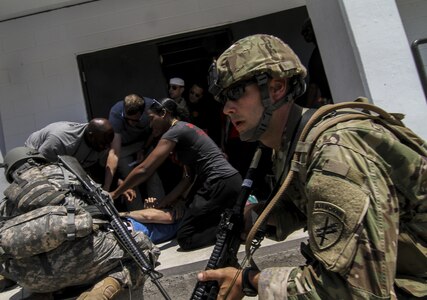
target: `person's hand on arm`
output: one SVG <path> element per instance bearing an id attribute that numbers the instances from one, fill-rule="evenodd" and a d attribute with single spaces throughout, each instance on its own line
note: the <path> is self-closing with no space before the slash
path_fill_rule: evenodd
<path id="1" fill-rule="evenodd" d="M 121 135 L 115 132 L 114 137 L 109 149 L 106 163 L 105 174 L 104 182 L 103 187 L 104 190 L 108 191 L 110 190 L 114 175 L 117 169 L 118 163 L 121 147 Z"/>
<path id="2" fill-rule="evenodd" d="M 220 289 L 217 298 L 218 300 L 223 299 L 231 300 L 238 299 L 242 299 L 244 296 L 242 288 L 242 272 L 232 267 L 227 267 L 214 270 L 206 270 L 198 273 L 197 277 L 199 281 L 217 281 Z M 247 278 L 251 285 L 257 289 L 259 276 L 259 271 L 249 270 Z M 239 273 L 234 283 L 233 281 L 235 276 L 238 271 Z"/>
<path id="3" fill-rule="evenodd" d="M 111 192 L 110 194 L 113 199 L 116 199 L 128 189 L 133 188 L 147 180 L 167 158 L 169 154 L 174 148 L 176 143 L 165 139 L 161 139 L 155 149 L 151 152 L 147 158 L 132 170 L 124 180 L 122 184 L 119 185 L 117 189 Z"/>

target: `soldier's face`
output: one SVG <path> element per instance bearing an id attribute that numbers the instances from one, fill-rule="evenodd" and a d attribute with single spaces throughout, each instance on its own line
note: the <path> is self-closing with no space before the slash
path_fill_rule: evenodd
<path id="1" fill-rule="evenodd" d="M 246 85 L 244 93 L 236 100 L 227 100 L 224 105 L 223 112 L 228 116 L 238 132 L 241 135 L 249 130 L 255 128 L 258 124 L 263 113 L 264 108 L 261 102 L 261 97 L 259 89 L 256 83 Z"/>

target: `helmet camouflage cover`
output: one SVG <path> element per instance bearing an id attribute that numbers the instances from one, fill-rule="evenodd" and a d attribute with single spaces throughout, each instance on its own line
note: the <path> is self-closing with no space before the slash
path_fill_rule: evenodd
<path id="1" fill-rule="evenodd" d="M 288 45 L 278 38 L 274 36 L 263 34 L 256 34 L 240 39 L 226 50 L 223 53 L 218 59 L 213 67 L 216 68 L 216 74 L 210 74 L 210 92 L 217 96 L 223 91 L 235 83 L 244 80 L 250 79 L 259 74 L 265 73 L 274 78 L 286 78 L 296 76 L 305 77 L 307 72 L 305 67 L 301 63 L 298 57 Z"/>

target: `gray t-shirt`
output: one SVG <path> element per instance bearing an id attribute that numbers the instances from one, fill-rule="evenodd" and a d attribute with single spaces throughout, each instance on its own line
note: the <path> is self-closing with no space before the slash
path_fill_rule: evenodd
<path id="1" fill-rule="evenodd" d="M 233 168 L 225 158 L 222 152 L 211 138 L 201 129 L 190 123 L 179 121 L 166 132 L 163 134 L 162 139 L 166 139 L 176 143 L 175 150 L 176 159 L 181 163 L 190 167 L 194 175 L 198 175 L 200 180 L 203 180 L 217 178 L 226 178 L 235 174 L 239 171 Z"/>
<path id="2" fill-rule="evenodd" d="M 84 138 L 84 132 L 88 124 L 89 123 L 78 123 L 63 121 L 50 124 L 40 130 L 33 133 L 29 136 L 25 143 L 25 146 L 31 148 L 36 149 L 50 161 L 55 163 L 57 160 L 57 155 L 69 155 L 76 158 L 84 168 L 88 167 L 98 162 L 100 158 L 106 155 L 106 151 L 99 152 L 89 147 Z"/>
<path id="3" fill-rule="evenodd" d="M 124 118 L 124 101 L 119 101 L 110 109 L 109 120 L 115 132 L 121 135 L 121 141 L 123 146 L 146 140 L 149 136 L 151 132 L 150 125 L 149 127 L 150 121 L 148 114 L 148 110 L 153 103 L 153 99 L 145 97 L 143 97 L 145 104 L 145 108 L 143 113 L 139 121 L 139 123 L 134 126 L 129 126 Z"/>

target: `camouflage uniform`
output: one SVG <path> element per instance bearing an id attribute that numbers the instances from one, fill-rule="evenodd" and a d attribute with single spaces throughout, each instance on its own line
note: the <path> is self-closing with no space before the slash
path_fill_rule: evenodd
<path id="1" fill-rule="evenodd" d="M 285 199 L 275 209 L 272 216 L 277 222 L 276 239 L 284 239 L 295 230 L 306 226 L 309 234 L 308 262 L 306 266 L 291 268 L 270 268 L 262 271 L 258 288 L 260 299 L 288 299 L 396 299 L 395 285 L 417 296 L 427 296 L 427 225 L 427 159 L 403 145 L 389 130 L 369 120 L 353 120 L 333 126 L 323 133 L 317 141 L 309 163 L 306 177 L 295 177 Z M 285 155 L 278 153 L 276 165 L 284 165 L 280 161 Z M 280 175 L 282 170 L 278 168 L 275 174 Z"/>
<path id="2" fill-rule="evenodd" d="M 92 284 L 107 276 L 117 279 L 121 285 L 133 288 L 139 287 L 144 283 L 146 276 L 118 243 L 113 233 L 102 225 L 105 221 L 94 219 L 90 218 L 89 230 L 79 235 L 77 230 L 75 240 L 62 242 L 56 247 L 55 240 L 58 236 L 53 227 L 57 226 L 52 215 L 47 223 L 43 223 L 41 227 L 28 228 L 29 222 L 23 223 L 22 233 L 14 231 L 13 236 L 2 230 L 2 241 L 11 241 L 18 238 L 16 245 L 20 245 L 22 249 L 12 252 L 14 256 L 4 252 L 5 243 L 0 243 L 1 256 L 0 265 L 0 274 L 15 281 L 20 285 L 34 292 L 43 293 L 57 291 L 66 287 Z M 81 228 L 80 222 L 86 222 L 88 218 L 80 218 L 82 207 L 87 206 L 82 198 L 68 188 L 68 184 L 79 184 L 74 175 L 55 164 L 35 164 L 18 171 L 20 179 L 13 182 L 4 192 L 6 197 L 0 203 L 0 217 L 17 216 L 12 221 L 37 211 L 37 207 L 43 205 L 39 209 L 45 210 L 51 205 L 61 204 L 64 197 L 76 204 L 75 225 L 76 229 Z M 142 232 L 134 232 L 133 235 L 137 244 L 154 265 L 160 253 L 159 249 L 153 245 L 149 238 Z M 43 228 L 43 237 L 46 242 L 40 242 L 49 248 L 48 252 L 39 251 L 40 243 L 33 236 L 39 236 L 36 228 Z M 55 209 L 60 206 L 50 206 Z M 32 251 L 38 251 L 28 255 Z M 21 214 L 30 211 L 25 215 Z M 49 203 L 45 202 L 50 199 Z"/>
<path id="3" fill-rule="evenodd" d="M 290 268 L 271 268 L 263 270 L 260 275 L 258 289 L 259 299 L 394 299 L 401 294 L 406 296 L 405 291 L 417 297 L 427 297 L 427 158 L 405 146 L 395 135 L 371 119 L 359 120 L 355 119 L 335 124 L 322 132 L 316 143 L 311 157 L 300 156 L 307 160 L 305 167 L 299 169 L 285 195 L 271 213 L 270 219 L 276 224 L 273 237 L 281 241 L 297 229 L 308 228 L 309 244 L 301 249 L 308 259 L 305 266 Z M 270 118 L 276 109 L 298 97 L 305 90 L 301 84 L 306 74 L 306 70 L 290 47 L 274 36 L 259 34 L 246 37 L 236 42 L 223 53 L 210 69 L 210 91 L 218 101 L 225 103 L 231 100 L 243 101 L 244 82 L 256 79 L 264 112 L 256 128 L 243 132 L 244 138 L 250 140 L 258 140 L 270 125 Z M 263 75 L 273 78 L 287 78 L 288 91 L 285 97 L 273 103 L 270 98 L 267 81 L 262 79 Z M 285 131 L 280 150 L 275 155 L 276 179 L 280 180 L 290 142 Z M 292 109 L 285 128 L 295 128 L 301 111 L 296 115 Z M 313 127 L 306 140 L 310 140 L 317 128 Z M 315 126 L 321 127 L 329 118 L 325 118 Z M 293 168 L 302 166 L 294 161 Z M 299 151 L 308 145 L 300 145 Z"/>
<path id="4" fill-rule="evenodd" d="M 12 259 L 5 262 L 0 268 L 0 273 L 6 277 L 15 280 L 20 285 L 34 292 L 44 293 L 56 291 L 66 287 L 91 284 L 96 282 L 103 277 L 110 276 L 116 279 L 124 286 L 135 288 L 143 284 L 147 275 L 143 275 L 141 271 L 123 250 L 120 246 L 111 232 L 98 231 L 86 237 L 73 241 L 63 243 L 57 248 L 49 252 L 35 256 L 19 259 Z M 138 244 L 144 251 L 147 256 L 156 261 L 159 251 L 155 252 L 151 242 L 146 235 L 140 232 L 136 232 L 134 237 Z"/>

